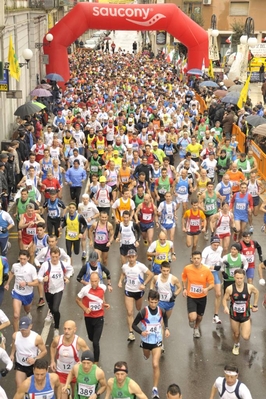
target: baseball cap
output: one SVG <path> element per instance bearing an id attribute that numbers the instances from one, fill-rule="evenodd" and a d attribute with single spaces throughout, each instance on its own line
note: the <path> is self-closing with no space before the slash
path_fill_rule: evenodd
<path id="1" fill-rule="evenodd" d="M 128 118 L 128 123 L 133 122 L 133 119 L 132 118 Z"/>
<path id="2" fill-rule="evenodd" d="M 19 322 L 19 330 L 24 330 L 28 329 L 31 324 L 32 324 L 32 320 L 27 316 L 25 316 L 21 318 Z"/>
<path id="3" fill-rule="evenodd" d="M 28 186 L 32 186 L 32 181 L 29 179 L 27 179 L 25 183 L 27 187 Z"/>
<path id="4" fill-rule="evenodd" d="M 101 176 L 99 179 L 100 184 L 102 182 L 106 182 L 106 177 L 105 176 Z"/>
<path id="5" fill-rule="evenodd" d="M 81 361 L 87 360 L 88 361 L 94 362 L 94 356 L 92 351 L 88 350 L 87 350 L 83 352 L 81 356 Z"/>
<path id="6" fill-rule="evenodd" d="M 89 262 L 92 261 L 97 261 L 98 259 L 98 253 L 96 251 L 92 251 L 91 253 L 90 251 L 89 258 Z"/>
<path id="7" fill-rule="evenodd" d="M 119 151 L 118 150 L 114 150 L 113 153 L 114 155 L 118 155 L 119 153 Z"/>
<path id="8" fill-rule="evenodd" d="M 89 197 L 90 199 L 89 194 L 86 193 L 82 195 L 82 199 L 83 198 L 89 199 Z"/>
<path id="9" fill-rule="evenodd" d="M 137 254 L 137 253 L 134 249 L 131 249 L 127 252 L 127 256 L 136 256 Z"/>

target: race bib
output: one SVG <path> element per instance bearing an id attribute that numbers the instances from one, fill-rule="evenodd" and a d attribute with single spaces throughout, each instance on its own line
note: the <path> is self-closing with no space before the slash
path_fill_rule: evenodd
<path id="1" fill-rule="evenodd" d="M 94 385 L 90 385 L 79 383 L 78 386 L 78 395 L 85 396 L 89 397 L 95 393 L 95 387 Z"/>
<path id="2" fill-rule="evenodd" d="M 199 219 L 197 220 L 190 220 L 190 226 L 200 226 L 200 220 Z"/>
<path id="3" fill-rule="evenodd" d="M 215 204 L 206 204 L 206 211 L 210 211 L 215 209 Z"/>
<path id="4" fill-rule="evenodd" d="M 26 233 L 29 235 L 35 235 L 36 233 L 36 228 L 32 228 L 28 227 L 27 229 L 26 227 Z"/>
<path id="5" fill-rule="evenodd" d="M 70 238 L 76 238 L 78 234 L 77 232 L 68 231 L 68 233 L 67 233 Z"/>
<path id="6" fill-rule="evenodd" d="M 143 214 L 143 220 L 148 221 L 152 219 L 152 214 Z"/>
<path id="7" fill-rule="evenodd" d="M 165 261 L 167 259 L 167 255 L 165 254 L 160 254 L 156 256 L 157 260 L 160 260 Z"/>
<path id="8" fill-rule="evenodd" d="M 98 311 L 102 309 L 102 305 L 100 303 L 96 302 L 90 302 L 89 307 L 92 311 Z"/>
<path id="9" fill-rule="evenodd" d="M 254 255 L 247 255 L 245 256 L 248 263 L 253 263 L 254 261 Z"/>
<path id="10" fill-rule="evenodd" d="M 127 280 L 128 284 L 134 287 L 136 287 L 138 283 L 138 278 L 136 277 L 128 277 Z"/>
<path id="11" fill-rule="evenodd" d="M 146 330 L 150 333 L 159 334 L 161 331 L 161 324 L 159 323 L 155 323 L 157 324 L 147 324 L 146 326 Z"/>
<path id="12" fill-rule="evenodd" d="M 246 208 L 246 204 L 242 203 L 236 203 L 236 209 L 239 210 L 245 210 Z"/>
<path id="13" fill-rule="evenodd" d="M 104 233 L 96 233 L 95 238 L 97 241 L 101 241 L 103 242 L 106 238 L 106 234 Z"/>
<path id="14" fill-rule="evenodd" d="M 99 170 L 98 166 L 96 166 L 92 165 L 91 168 L 91 172 L 98 172 L 98 168 Z"/>
<path id="15" fill-rule="evenodd" d="M 203 287 L 204 286 L 200 285 L 191 284 L 190 288 L 190 292 L 193 293 L 198 294 L 202 293 L 203 289 Z"/>
<path id="16" fill-rule="evenodd" d="M 49 211 L 49 216 L 52 217 L 56 217 L 57 215 L 57 211 L 56 210 L 53 210 Z"/>
<path id="17" fill-rule="evenodd" d="M 233 306 L 233 311 L 237 313 L 245 313 L 246 311 L 246 304 L 244 303 L 245 304 L 240 304 L 234 303 Z"/>
<path id="18" fill-rule="evenodd" d="M 15 287 L 17 291 L 24 291 L 25 289 L 26 288 L 19 285 L 20 284 L 15 284 Z"/>
<path id="19" fill-rule="evenodd" d="M 230 268 L 229 273 L 230 271 L 230 276 L 233 277 L 234 277 L 234 273 L 237 268 Z"/>
<path id="20" fill-rule="evenodd" d="M 58 280 L 58 279 L 62 278 L 62 273 L 52 273 L 51 276 L 52 279 Z"/>
<path id="21" fill-rule="evenodd" d="M 160 301 L 164 301 L 169 302 L 171 295 L 171 293 L 167 292 L 160 292 Z"/>

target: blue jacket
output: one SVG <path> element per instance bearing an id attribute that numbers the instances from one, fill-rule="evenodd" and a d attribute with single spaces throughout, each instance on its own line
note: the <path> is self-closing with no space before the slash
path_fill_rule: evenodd
<path id="1" fill-rule="evenodd" d="M 73 166 L 72 168 L 69 168 L 65 174 L 65 179 L 67 183 L 72 182 L 71 187 L 82 187 L 82 180 L 85 180 L 87 176 L 87 175 L 84 169 L 80 167 L 77 169 L 76 170 Z"/>

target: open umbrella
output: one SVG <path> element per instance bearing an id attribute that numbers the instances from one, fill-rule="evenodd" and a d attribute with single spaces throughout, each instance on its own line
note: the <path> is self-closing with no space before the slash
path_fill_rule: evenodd
<path id="1" fill-rule="evenodd" d="M 241 92 L 241 91 L 243 88 L 243 84 L 239 85 L 235 85 L 231 86 L 228 90 L 228 92 Z"/>
<path id="2" fill-rule="evenodd" d="M 234 93 L 229 93 L 224 97 L 223 97 L 221 101 L 224 103 L 237 104 L 238 101 L 240 96 L 240 93 L 232 92 Z"/>
<path id="3" fill-rule="evenodd" d="M 49 74 L 45 76 L 45 78 L 50 80 L 57 81 L 63 81 L 64 83 L 65 79 L 62 76 L 56 73 L 49 73 Z"/>
<path id="4" fill-rule="evenodd" d="M 224 82 L 224 86 L 229 87 L 233 86 L 235 84 L 232 80 L 228 79 L 225 79 Z"/>
<path id="5" fill-rule="evenodd" d="M 52 88 L 52 86 L 51 85 L 47 83 L 42 83 L 44 84 L 37 85 L 35 88 L 35 89 L 40 88 L 48 90 Z"/>
<path id="6" fill-rule="evenodd" d="M 31 97 L 32 96 L 43 97 L 48 97 L 52 96 L 51 92 L 45 89 L 41 88 L 36 88 L 30 92 Z"/>
<path id="7" fill-rule="evenodd" d="M 215 90 L 217 91 L 213 91 L 215 92 L 213 93 L 216 97 L 221 98 L 225 97 L 228 93 L 227 91 L 223 90 Z"/>
<path id="8" fill-rule="evenodd" d="M 14 114 L 14 115 L 22 117 L 26 117 L 24 116 L 29 115 L 36 113 L 36 112 L 40 112 L 41 108 L 37 105 L 32 103 L 33 102 L 28 102 L 17 108 L 17 109 Z"/>
<path id="9" fill-rule="evenodd" d="M 199 84 L 200 87 L 204 86 L 208 87 L 212 87 L 216 88 L 220 86 L 215 82 L 213 81 L 204 81 Z"/>
<path id="10" fill-rule="evenodd" d="M 258 126 L 254 128 L 255 129 L 251 132 L 254 134 L 258 134 L 262 136 L 266 136 L 266 123 L 263 124 Z"/>
<path id="11" fill-rule="evenodd" d="M 201 75 L 202 77 L 203 73 L 201 69 L 194 68 L 192 69 L 188 71 L 187 70 L 187 74 L 194 75 Z"/>
<path id="12" fill-rule="evenodd" d="M 260 125 L 266 124 L 266 119 L 265 119 L 262 117 L 258 115 L 251 115 L 247 117 L 246 120 L 250 125 L 256 127 Z"/>
<path id="13" fill-rule="evenodd" d="M 42 109 L 46 108 L 46 105 L 45 105 L 41 103 L 36 101 L 32 101 L 32 103 L 38 106 Z"/>

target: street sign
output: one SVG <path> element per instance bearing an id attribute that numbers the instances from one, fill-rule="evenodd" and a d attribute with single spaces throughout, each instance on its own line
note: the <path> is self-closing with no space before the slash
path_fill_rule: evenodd
<path id="1" fill-rule="evenodd" d="M 0 80 L 0 92 L 5 92 L 9 91 L 9 73 L 7 69 L 4 69 L 3 74 L 3 78 L 4 79 Z"/>

